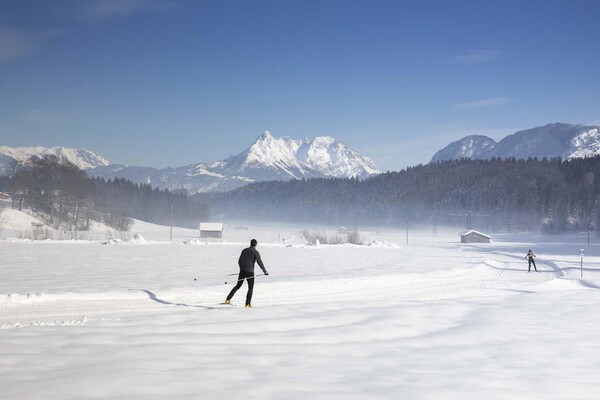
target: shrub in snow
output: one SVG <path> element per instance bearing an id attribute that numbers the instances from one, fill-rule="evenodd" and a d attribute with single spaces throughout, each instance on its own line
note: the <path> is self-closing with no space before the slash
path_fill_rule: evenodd
<path id="1" fill-rule="evenodd" d="M 55 232 L 54 237 L 55 240 L 89 240 L 90 236 L 88 232 L 83 231 L 79 231 L 63 230 L 64 231 Z"/>
<path id="2" fill-rule="evenodd" d="M 142 244 L 146 244 L 147 242 L 141 235 L 136 233 L 137 234 L 134 234 L 132 238 L 128 240 L 129 243 Z"/>
<path id="3" fill-rule="evenodd" d="M 364 243 L 362 236 L 355 228 L 354 230 L 347 233 L 347 235 L 340 235 L 336 233 L 329 236 L 322 232 L 309 232 L 308 230 L 304 230 L 302 234 L 307 243 L 311 245 L 328 244 L 336 245 L 337 244 L 343 244 L 347 243 L 360 245 Z"/>
<path id="4" fill-rule="evenodd" d="M 101 243 L 107 245 L 118 244 L 122 242 L 122 240 L 120 239 L 111 239 Z"/>
<path id="5" fill-rule="evenodd" d="M 106 230 L 106 237 L 110 240 L 114 238 L 114 236 L 122 241 L 125 241 L 130 239 L 130 233 L 125 231 L 118 231 L 108 228 Z"/>
<path id="6" fill-rule="evenodd" d="M 376 240 L 368 244 L 370 247 L 381 248 L 400 248 L 400 246 L 399 245 L 395 243 L 391 243 L 384 240 Z"/>
<path id="7" fill-rule="evenodd" d="M 205 242 L 197 238 L 193 238 L 189 240 L 184 242 L 184 244 L 196 245 L 200 244 L 204 244 Z"/>
<path id="8" fill-rule="evenodd" d="M 51 238 L 47 227 L 41 223 L 37 223 L 33 222 L 35 223 L 31 223 L 32 227 L 32 240 L 46 240 Z"/>
<path id="9" fill-rule="evenodd" d="M 308 230 L 304 230 L 302 234 L 302 235 L 307 242 L 308 244 L 313 245 L 324 244 L 328 244 L 329 242 L 327 237 L 325 233 L 319 232 L 309 232 Z"/>
<path id="10" fill-rule="evenodd" d="M 360 245 L 364 243 L 364 240 L 362 236 L 358 231 L 359 230 L 355 229 L 353 230 L 348 232 L 346 236 L 347 236 L 347 241 L 348 243 Z"/>

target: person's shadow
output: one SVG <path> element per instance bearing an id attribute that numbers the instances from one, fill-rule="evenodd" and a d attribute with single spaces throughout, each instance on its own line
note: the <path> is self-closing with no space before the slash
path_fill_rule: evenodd
<path id="1" fill-rule="evenodd" d="M 146 293 L 151 300 L 156 302 L 160 304 L 177 306 L 186 307 L 192 307 L 206 309 L 218 309 L 218 307 L 214 307 L 199 305 L 194 305 L 182 303 L 175 303 L 164 300 L 159 298 L 152 292 L 148 290 L 144 289 L 130 289 L 133 290 L 138 290 L 143 292 Z"/>

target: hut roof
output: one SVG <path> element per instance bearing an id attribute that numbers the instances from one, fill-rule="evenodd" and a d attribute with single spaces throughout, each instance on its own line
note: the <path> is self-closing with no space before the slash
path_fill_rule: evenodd
<path id="1" fill-rule="evenodd" d="M 487 235 L 477 231 L 473 230 L 467 230 L 460 233 L 459 236 L 466 236 L 470 234 L 474 234 L 485 237 L 489 239 L 491 239 L 491 237 Z"/>
<path id="2" fill-rule="evenodd" d="M 200 230 L 203 231 L 222 231 L 223 229 L 223 223 L 200 223 Z"/>

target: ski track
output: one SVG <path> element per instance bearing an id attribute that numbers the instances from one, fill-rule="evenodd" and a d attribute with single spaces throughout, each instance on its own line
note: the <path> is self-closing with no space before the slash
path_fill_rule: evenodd
<path id="1" fill-rule="evenodd" d="M 600 263 L 594 255 L 586 262 L 586 279 L 578 278 L 577 260 L 560 247 L 557 253 L 539 253 L 537 273 L 528 273 L 523 251 L 529 244 L 460 245 L 446 241 L 379 248 L 352 246 L 288 247 L 273 245 L 258 246 L 271 275 L 257 278 L 252 310 L 244 309 L 245 283 L 233 299 L 234 306 L 220 305 L 232 286 L 238 254 L 244 240 L 238 245 L 213 243 L 207 246 L 135 244 L 108 246 L 89 244 L 0 243 L 5 256 L 0 273 L 0 326 L 4 340 L 0 344 L 0 379 L 6 399 L 37 398 L 60 399 L 98 398 L 141 399 L 171 399 L 243 397 L 249 399 L 372 399 L 462 399 L 466 396 L 489 399 L 596 399 L 600 369 L 596 311 L 600 298 Z M 33 262 L 43 256 L 48 266 Z"/>
<path id="2" fill-rule="evenodd" d="M 448 272 L 399 274 L 370 277 L 350 277 L 309 281 L 283 282 L 270 286 L 261 297 L 262 306 L 308 304 L 318 301 L 330 303 L 359 301 L 363 304 L 380 304 L 384 302 L 433 301 L 473 297 L 504 296 L 521 292 L 526 293 L 530 283 L 504 279 L 505 271 L 518 272 L 522 270 L 509 268 L 510 264 L 500 259 L 483 257 L 471 263 L 479 268 L 472 270 L 452 270 Z M 172 289 L 165 291 L 152 291 L 148 289 L 130 289 L 126 291 L 86 294 L 71 293 L 57 294 L 36 293 L 32 294 L 11 294 L 0 296 L 0 329 L 22 328 L 32 326 L 58 326 L 81 325 L 106 321 L 117 321 L 127 318 L 141 317 L 145 315 L 184 312 L 185 308 L 211 310 L 222 309 L 219 305 L 230 286 L 221 289 L 217 287 L 211 287 L 201 291 Z M 552 262 L 539 263 L 549 266 L 554 276 L 564 276 L 562 269 Z M 236 298 L 243 300 L 246 287 L 242 287 Z"/>

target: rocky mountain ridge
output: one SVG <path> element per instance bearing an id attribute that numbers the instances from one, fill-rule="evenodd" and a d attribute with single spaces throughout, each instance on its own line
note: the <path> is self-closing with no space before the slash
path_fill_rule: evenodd
<path id="1" fill-rule="evenodd" d="M 600 155 L 600 126 L 587 126 L 562 123 L 552 123 L 546 125 L 516 132 L 497 142 L 487 136 L 468 136 L 450 144 L 435 154 L 430 162 L 436 162 L 446 160 L 466 158 L 475 159 L 489 159 L 494 157 L 505 158 L 513 157 L 521 159 L 532 158 L 558 158 L 567 159 L 588 157 Z"/>
<path id="2" fill-rule="evenodd" d="M 118 177 L 127 179 L 137 183 L 147 183 L 159 188 L 172 190 L 185 189 L 190 193 L 231 190 L 251 182 L 270 180 L 284 180 L 308 178 L 339 177 L 354 177 L 365 178 L 380 172 L 373 162 L 335 138 L 327 136 L 310 139 L 297 140 L 286 137 L 276 138 L 266 131 L 257 138 L 253 144 L 241 153 L 220 161 L 205 163 L 196 163 L 180 167 L 158 168 L 112 164 L 97 154 L 84 149 L 29 147 L 12 148 L 7 146 L 0 146 L 0 174 L 9 174 L 12 160 L 23 162 L 32 156 L 55 155 L 60 159 L 65 159 L 86 170 L 89 175 L 108 179 Z"/>

